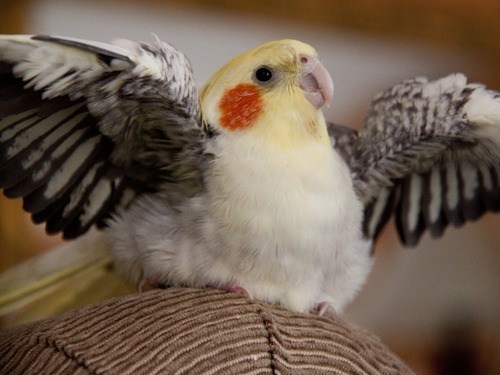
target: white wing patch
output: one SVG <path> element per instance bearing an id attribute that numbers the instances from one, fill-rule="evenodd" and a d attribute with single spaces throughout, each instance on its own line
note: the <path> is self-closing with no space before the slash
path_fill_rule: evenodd
<path id="1" fill-rule="evenodd" d="M 54 150 L 50 158 L 44 159 L 43 168 L 41 168 L 33 174 L 32 181 L 36 182 L 46 178 L 47 174 L 52 168 L 53 164 L 57 162 L 68 151 L 76 146 L 78 142 L 81 138 L 85 131 L 85 129 L 79 129 L 71 134 L 69 137 L 65 138 L 63 142 Z"/>
<path id="2" fill-rule="evenodd" d="M 13 125 L 12 127 L 4 131 L 0 136 L 0 142 L 4 142 L 8 141 L 13 138 L 19 133 L 30 126 L 34 123 L 40 119 L 32 114 L 27 114 L 29 115 L 23 117 L 16 121 L 8 121 L 9 117 L 6 118 L 5 124 L 0 124 L 5 126 L 6 129 L 9 125 Z M 15 155 L 15 149 L 14 151 L 10 151 L 10 155 Z M 32 112 L 33 111 L 28 111 L 24 113 Z M 13 117 L 18 117 L 16 116 L 10 116 Z"/>
<path id="3" fill-rule="evenodd" d="M 496 133 L 499 134 L 500 130 L 500 96 L 494 97 L 491 92 L 479 86 L 471 95 L 469 101 L 464 105 L 464 110 L 469 120 L 475 124 L 484 125 L 490 125 L 495 124 L 493 128 L 497 129 Z M 500 143 L 500 139 L 497 138 L 497 142 Z"/>
<path id="4" fill-rule="evenodd" d="M 4 142 L 12 137 L 16 136 L 14 141 L 7 151 L 7 157 L 12 158 L 30 146 L 34 141 L 38 139 L 44 134 L 59 126 L 71 115 L 83 106 L 83 104 L 78 104 L 63 110 L 58 111 L 51 115 L 43 119 L 34 116 L 18 123 L 10 129 L 4 132 L 5 138 L 0 139 L 0 141 Z M 25 132 L 21 132 L 30 126 L 36 124 L 37 124 Z"/>
<path id="5" fill-rule="evenodd" d="M 52 84 L 58 80 L 70 71 L 71 67 L 67 65 L 63 65 L 58 67 L 57 67 L 51 71 L 45 72 L 45 75 L 41 75 L 39 79 L 33 79 L 24 87 L 27 88 L 33 87 L 35 91 L 36 90 L 40 90 Z M 62 85 L 59 82 L 59 91 Z"/>
<path id="6" fill-rule="evenodd" d="M 451 74 L 447 76 L 437 80 L 431 82 L 427 82 L 422 89 L 422 96 L 427 98 L 434 97 L 438 97 L 444 93 L 459 90 L 461 90 L 466 87 L 467 83 L 467 78 L 462 74 L 459 73 L 455 74 Z"/>
<path id="7" fill-rule="evenodd" d="M 44 197 L 48 200 L 50 200 L 62 191 L 65 187 L 70 179 L 78 172 L 81 165 L 90 155 L 99 141 L 99 137 L 96 136 L 82 143 L 73 151 L 71 155 L 63 164 L 52 176 L 47 185 L 44 192 Z"/>
<path id="8" fill-rule="evenodd" d="M 42 158 L 47 157 L 46 152 L 50 148 L 62 139 L 70 137 L 75 130 L 75 129 L 88 114 L 84 113 L 80 113 L 66 121 L 64 125 L 57 128 L 50 137 L 44 138 L 41 144 L 33 150 L 31 150 L 27 157 L 23 160 L 22 165 L 23 169 L 28 169 L 33 166 L 37 162 L 39 162 Z"/>
<path id="9" fill-rule="evenodd" d="M 96 177 L 98 169 L 102 167 L 104 163 L 96 163 L 87 173 L 78 185 L 72 192 L 68 203 L 64 208 L 62 216 L 65 217 L 69 217 L 74 210 L 79 208 L 83 196 L 85 196 L 86 190 L 92 187 Z"/>
<path id="10" fill-rule="evenodd" d="M 380 222 L 385 209 L 388 203 L 389 195 L 390 197 L 391 190 L 387 188 L 383 188 L 377 198 L 375 205 L 374 205 L 372 213 L 369 219 L 368 232 L 370 236 L 374 236 L 378 229 L 378 225 Z"/>
<path id="11" fill-rule="evenodd" d="M 462 178 L 463 184 L 463 197 L 467 200 L 472 200 L 477 194 L 477 190 L 479 185 L 477 175 L 476 169 L 468 162 L 465 161 L 460 164 L 460 173 Z"/>
<path id="12" fill-rule="evenodd" d="M 101 179 L 98 183 L 93 189 L 87 201 L 84 205 L 83 209 L 83 213 L 80 217 L 80 221 L 83 226 L 87 226 L 103 207 L 105 203 L 112 193 L 111 182 L 104 179 Z"/>
<path id="13" fill-rule="evenodd" d="M 452 163 L 448 163 L 446 170 L 446 184 L 447 188 L 446 195 L 446 201 L 447 207 L 451 210 L 457 209 L 459 202 L 460 198 L 459 191 L 457 173 L 456 166 Z"/>
<path id="14" fill-rule="evenodd" d="M 0 59 L 7 62 L 12 63 L 16 63 L 23 60 L 24 57 L 32 50 L 35 45 L 32 39 L 32 35 L 0 35 Z"/>
<path id="15" fill-rule="evenodd" d="M 430 190 L 429 217 L 431 222 L 436 222 L 439 218 L 442 206 L 442 201 L 441 196 L 442 198 L 441 176 L 439 168 L 435 168 L 431 171 L 429 184 Z"/>
<path id="16" fill-rule="evenodd" d="M 0 134 L 0 141 L 4 141 L 9 139 L 13 136 L 12 135 L 11 133 L 9 136 L 7 131 L 3 132 L 4 129 L 6 129 L 15 123 L 26 119 L 29 118 L 37 112 L 39 110 L 36 108 L 34 109 L 28 110 L 21 113 L 5 117 L 1 119 L 0 120 L 0 131 L 2 131 L 2 134 Z"/>
<path id="17" fill-rule="evenodd" d="M 419 175 L 413 174 L 410 179 L 409 194 L 409 205 L 407 214 L 408 226 L 410 231 L 414 232 L 417 228 L 421 207 L 422 191 L 422 179 Z"/>

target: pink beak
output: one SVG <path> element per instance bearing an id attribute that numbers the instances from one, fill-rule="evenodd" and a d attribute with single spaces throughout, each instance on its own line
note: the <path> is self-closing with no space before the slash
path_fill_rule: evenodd
<path id="1" fill-rule="evenodd" d="M 318 58 L 308 55 L 300 55 L 300 61 L 303 66 L 303 72 L 299 80 L 299 86 L 304 92 L 306 99 L 312 103 L 315 107 L 319 109 L 325 104 L 330 105 L 333 99 L 334 87 L 332 78 L 324 66 L 319 62 Z"/>

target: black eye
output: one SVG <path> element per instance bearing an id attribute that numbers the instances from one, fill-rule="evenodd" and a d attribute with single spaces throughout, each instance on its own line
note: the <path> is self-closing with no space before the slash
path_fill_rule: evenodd
<path id="1" fill-rule="evenodd" d="M 271 69 L 267 67 L 260 67 L 262 68 L 258 68 L 255 72 L 255 77 L 257 81 L 262 82 L 266 82 L 270 81 L 273 77 L 273 73 Z"/>

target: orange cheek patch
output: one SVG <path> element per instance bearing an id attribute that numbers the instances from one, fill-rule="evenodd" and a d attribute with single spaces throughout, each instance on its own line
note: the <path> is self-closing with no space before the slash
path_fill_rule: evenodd
<path id="1" fill-rule="evenodd" d="M 257 87 L 251 84 L 240 84 L 226 91 L 223 96 L 219 105 L 219 109 L 221 114 L 221 125 L 230 130 L 235 130 L 247 128 L 253 125 L 254 122 L 262 111 L 263 103 Z"/>

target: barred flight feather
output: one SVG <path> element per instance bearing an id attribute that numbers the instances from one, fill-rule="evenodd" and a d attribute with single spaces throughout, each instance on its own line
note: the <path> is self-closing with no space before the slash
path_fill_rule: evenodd
<path id="1" fill-rule="evenodd" d="M 363 232 L 366 238 L 376 238 L 384 226 L 392 215 L 392 211 L 395 197 L 395 190 L 387 188 L 381 189 L 380 193 L 376 199 L 374 199 L 368 204 L 365 207 L 363 226 Z"/>
<path id="2" fill-rule="evenodd" d="M 46 222 L 46 230 L 50 233 L 63 232 L 65 237 L 72 238 L 81 235 L 94 224 L 102 226 L 118 207 L 128 206 L 140 193 L 157 191 L 160 183 L 169 182 L 162 187 L 164 194 L 169 195 L 169 191 L 198 192 L 202 133 L 199 123 L 199 105 L 191 69 L 184 55 L 168 44 L 157 41 L 152 46 L 123 41 L 119 47 L 100 43 L 46 36 L 1 36 L 0 41 L 0 186 L 8 197 L 23 197 L 23 208 L 32 213 L 33 222 Z M 155 141 L 147 141 L 148 134 L 154 134 Z"/>
<path id="3" fill-rule="evenodd" d="M 69 152 L 65 153 L 61 163 L 58 168 L 51 169 L 47 183 L 25 197 L 25 201 L 24 208 L 32 212 L 37 212 L 67 192 L 73 189 L 92 166 L 95 163 L 103 159 L 103 155 L 98 152 L 103 148 L 107 141 L 99 136 L 94 137 L 80 140 L 81 143 Z"/>
<path id="4" fill-rule="evenodd" d="M 360 199 L 365 203 L 364 233 L 367 238 L 375 238 L 391 216 L 395 215 L 397 228 L 402 241 L 405 245 L 415 245 L 426 230 L 433 236 L 440 236 L 448 225 L 459 226 L 470 220 L 475 220 L 486 212 L 500 210 L 500 102 L 498 93 L 486 90 L 482 85 L 468 84 L 463 75 L 452 75 L 432 83 L 422 78 L 405 81 L 376 96 L 372 103 L 364 128 L 360 133 L 353 130 L 348 131 L 337 125 L 329 124 L 329 134 L 335 148 L 344 158 L 351 170 L 354 186 Z"/>

